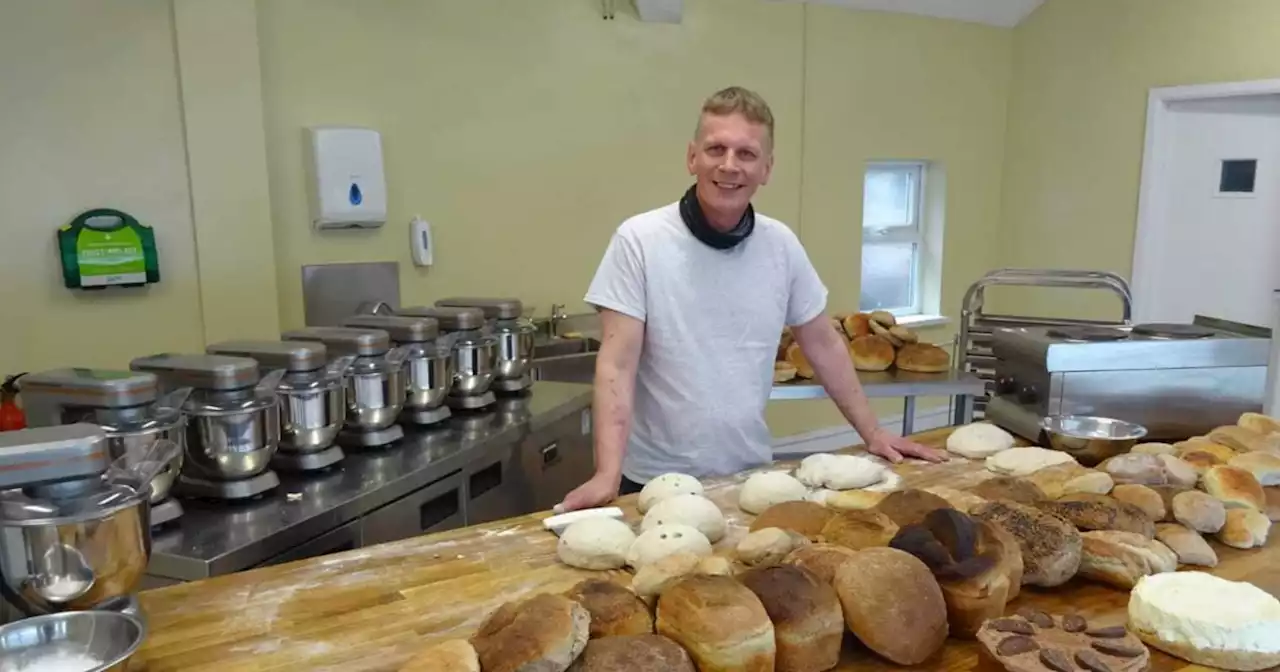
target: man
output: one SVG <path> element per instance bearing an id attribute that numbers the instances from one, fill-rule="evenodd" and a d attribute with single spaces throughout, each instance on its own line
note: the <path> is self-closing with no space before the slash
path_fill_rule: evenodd
<path id="1" fill-rule="evenodd" d="M 571 510 L 603 505 L 619 495 L 637 491 L 650 479 L 673 470 L 701 477 L 727 475 L 765 464 L 772 460 L 771 437 L 764 419 L 777 347 L 784 324 L 789 327 L 831 398 L 874 453 L 896 463 L 906 455 L 939 462 L 943 455 L 881 429 L 857 378 L 845 342 L 825 313 L 827 292 L 794 233 L 780 222 L 754 212 L 750 202 L 757 189 L 768 182 L 773 164 L 773 116 L 765 100 L 747 89 L 732 87 L 714 94 L 704 103 L 694 137 L 687 149 L 687 168 L 697 181 L 679 201 L 624 221 L 613 237 L 584 300 L 598 309 L 603 333 L 594 377 L 595 476 L 567 496 L 561 508 Z"/>

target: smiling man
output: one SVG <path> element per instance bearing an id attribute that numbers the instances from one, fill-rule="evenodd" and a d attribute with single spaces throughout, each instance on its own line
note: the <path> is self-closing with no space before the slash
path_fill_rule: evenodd
<path id="1" fill-rule="evenodd" d="M 565 511 L 601 505 L 666 472 L 681 472 L 700 477 L 730 475 L 772 460 L 771 437 L 763 415 L 772 384 L 773 364 L 782 328 L 788 326 L 832 399 L 874 453 L 896 462 L 909 455 L 938 462 L 943 455 L 881 429 L 857 379 L 845 341 L 825 314 L 827 291 L 794 233 L 781 222 L 755 212 L 750 202 L 759 187 L 767 184 L 773 165 L 774 118 L 766 102 L 753 91 L 731 86 L 706 100 L 687 152 L 687 167 L 696 182 L 678 202 L 632 217 L 617 228 L 585 298 L 601 313 L 602 337 L 595 374 L 595 476 L 565 497 Z"/>

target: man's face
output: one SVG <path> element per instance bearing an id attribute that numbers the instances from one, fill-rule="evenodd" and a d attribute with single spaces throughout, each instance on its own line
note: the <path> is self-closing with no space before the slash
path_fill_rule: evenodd
<path id="1" fill-rule="evenodd" d="M 715 215 L 732 219 L 731 229 L 745 210 L 759 186 L 767 184 L 773 163 L 771 140 L 766 126 L 751 121 L 737 113 L 725 116 L 704 114 L 701 119 L 698 136 L 689 145 L 687 158 L 688 170 L 696 179 L 699 200 L 714 224 Z"/>

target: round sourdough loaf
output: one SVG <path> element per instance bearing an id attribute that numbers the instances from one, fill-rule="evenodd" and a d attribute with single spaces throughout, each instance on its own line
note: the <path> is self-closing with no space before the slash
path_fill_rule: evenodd
<path id="1" fill-rule="evenodd" d="M 589 638 L 589 612 L 579 604 L 561 595 L 539 594 L 520 602 L 510 602 L 501 606 L 482 623 L 476 635 L 470 640 L 476 651 L 482 668 L 486 672 L 515 672 L 532 669 L 563 672 L 581 653 Z"/>
<path id="2" fill-rule="evenodd" d="M 751 524 L 749 531 L 754 532 L 769 528 L 778 528 L 795 532 L 811 540 L 816 540 L 820 535 L 824 527 L 835 512 L 821 505 L 806 501 L 791 501 L 776 504 L 761 512 Z"/>
<path id="3" fill-rule="evenodd" d="M 858 552 L 854 550 L 843 546 L 824 543 L 819 543 L 795 549 L 783 560 L 784 564 L 792 565 L 804 568 L 812 573 L 824 583 L 832 583 L 838 568 Z"/>
<path id="4" fill-rule="evenodd" d="M 648 606 L 633 592 L 611 581 L 596 579 L 589 579 L 581 582 L 566 593 L 567 597 L 577 602 L 587 609 L 591 616 L 589 634 L 592 639 L 613 636 L 649 634 L 654 630 L 653 619 Z"/>
<path id="5" fill-rule="evenodd" d="M 787 565 L 777 567 L 753 569 L 741 575 L 740 581 L 760 599 L 774 627 L 777 653 L 775 662 L 777 672 L 822 672 L 834 668 L 839 661 L 844 630 L 842 608 L 834 588 L 803 568 Z"/>
<path id="6" fill-rule="evenodd" d="M 683 580 L 666 590 L 659 598 L 657 610 L 657 633 L 670 638 L 688 651 L 700 672 L 772 672 L 775 668 L 776 649 L 774 628 L 764 607 L 756 595 L 735 579 L 722 576 L 693 576 Z"/>
<path id="7" fill-rule="evenodd" d="M 834 585 L 843 608 L 845 621 L 851 632 L 875 653 L 899 665 L 919 665 L 942 647 L 948 634 L 947 607 L 940 587 L 927 566 L 911 554 L 892 548 L 870 548 L 858 552 L 840 566 L 835 575 Z"/>
<path id="8" fill-rule="evenodd" d="M 570 672 L 697 672 L 692 661 L 684 649 L 668 638 L 654 634 L 618 636 L 595 639 L 588 643 L 580 658 L 570 667 Z"/>

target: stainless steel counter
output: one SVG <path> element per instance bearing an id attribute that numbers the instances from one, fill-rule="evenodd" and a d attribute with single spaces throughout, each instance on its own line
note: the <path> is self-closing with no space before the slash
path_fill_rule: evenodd
<path id="1" fill-rule="evenodd" d="M 407 427 L 405 439 L 385 449 L 347 450 L 347 458 L 332 470 L 311 476 L 280 473 L 281 487 L 260 499 L 244 503 L 182 501 L 186 512 L 173 529 L 156 531 L 148 573 L 153 583 L 189 581 L 410 536 L 525 513 L 549 497 L 534 492 L 550 481 L 522 473 L 522 465 L 536 472 L 550 472 L 557 464 L 568 463 L 553 485 L 563 490 L 590 469 L 590 386 L 542 381 L 524 396 L 500 399 L 493 411 L 456 415 L 437 429 L 417 430 Z M 576 439 L 571 453 L 565 437 Z"/>
<path id="2" fill-rule="evenodd" d="M 985 381 L 971 373 L 952 370 L 941 373 L 917 373 L 893 369 L 883 372 L 858 372 L 859 379 L 867 396 L 871 398 L 883 398 L 902 397 L 904 401 L 902 435 L 912 434 L 916 397 L 929 396 L 948 396 L 954 399 L 956 424 L 964 424 L 972 420 L 972 403 L 974 396 L 983 394 L 985 390 Z M 810 380 L 773 385 L 770 400 L 797 400 L 822 399 L 828 396 L 823 386 Z"/>

